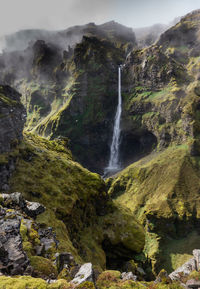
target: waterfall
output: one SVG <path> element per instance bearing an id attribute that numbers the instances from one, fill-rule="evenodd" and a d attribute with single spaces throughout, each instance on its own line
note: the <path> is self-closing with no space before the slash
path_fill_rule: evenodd
<path id="1" fill-rule="evenodd" d="M 114 122 L 114 128 L 113 132 L 112 141 L 110 149 L 110 157 L 108 166 L 105 170 L 106 175 L 107 174 L 113 172 L 113 173 L 119 170 L 120 168 L 119 154 L 120 138 L 120 123 L 122 108 L 121 86 L 121 66 L 119 66 L 118 69 L 118 104 Z"/>

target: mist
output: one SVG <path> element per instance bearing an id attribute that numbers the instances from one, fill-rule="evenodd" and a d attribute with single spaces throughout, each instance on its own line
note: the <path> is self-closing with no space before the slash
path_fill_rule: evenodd
<path id="1" fill-rule="evenodd" d="M 93 21 L 98 25 L 113 20 L 134 29 L 137 33 L 143 30 L 135 30 L 136 28 L 152 26 L 155 24 L 160 24 L 159 33 L 155 33 L 155 38 L 169 26 L 169 24 L 174 18 L 182 16 L 195 9 L 200 8 L 199 0 L 170 0 L 166 1 L 162 0 L 100 0 L 50 0 L 19 0 L 15 1 L 11 0 L 0 0 L 2 14 L 0 18 L 0 52 L 5 48 L 14 50 L 13 44 L 17 50 L 21 48 L 24 49 L 27 45 L 29 41 L 33 41 L 40 36 L 43 40 L 47 35 L 51 38 L 53 31 L 64 30 L 75 25 L 83 25 Z M 21 30 L 27 30 L 31 32 L 26 34 L 24 40 L 22 34 L 18 33 L 19 41 L 15 38 L 15 42 L 12 43 L 12 35 L 8 37 L 6 36 Z M 60 39 L 59 43 L 64 40 Z"/>
<path id="2" fill-rule="evenodd" d="M 161 23 L 166 24 L 173 20 L 175 17 L 184 15 L 192 10 L 200 8 L 199 0 L 170 0 L 166 1 L 162 0 L 102 0 L 50 0 L 19 0 L 15 1 L 11 0 L 0 0 L 1 9 L 0 26 L 0 36 L 12 33 L 24 29 L 37 29 L 58 30 L 62 30 L 74 25 L 82 25 L 90 22 L 94 22 L 97 24 L 101 24 L 108 21 L 114 20 L 120 23 L 133 28 L 139 27 L 150 26 L 157 23 Z"/>

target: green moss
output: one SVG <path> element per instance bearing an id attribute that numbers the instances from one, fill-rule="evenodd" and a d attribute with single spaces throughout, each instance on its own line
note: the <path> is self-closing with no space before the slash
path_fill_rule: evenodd
<path id="1" fill-rule="evenodd" d="M 144 234 L 144 230 L 143 228 L 138 222 L 134 221 L 134 217 L 129 210 L 124 209 L 123 207 L 119 208 L 120 207 L 116 208 L 113 213 L 107 214 L 105 217 L 101 218 L 101 219 L 103 230 L 104 235 L 109 239 L 112 245 L 120 244 L 120 243 L 125 246 L 124 247 L 129 249 L 133 251 L 134 252 L 140 253 L 142 250 L 144 246 L 145 238 Z M 113 234 L 113 226 L 110 224 L 113 224 L 115 228 L 115 234 Z"/>
<path id="2" fill-rule="evenodd" d="M 119 271 L 107 270 L 109 271 L 105 271 L 99 275 L 99 276 L 96 283 L 97 287 L 101 289 L 105 288 L 109 288 L 110 285 L 112 285 L 112 283 L 115 283 L 120 280 L 121 274 Z"/>
<path id="3" fill-rule="evenodd" d="M 69 283 L 65 280 L 60 280 L 56 281 L 56 282 L 49 285 L 48 284 L 48 289 L 73 289 L 74 287 L 73 285 Z"/>
<path id="4" fill-rule="evenodd" d="M 120 173 L 112 183 L 109 193 L 115 200 L 118 204 L 122 204 L 128 207 L 137 217 L 140 222 L 146 225 L 146 234 L 145 251 L 146 256 L 152 260 L 152 264 L 155 271 L 159 270 L 159 266 L 171 271 L 189 258 L 192 252 L 199 242 L 199 237 L 196 233 L 186 236 L 186 230 L 189 234 L 194 228 L 193 221 L 195 218 L 199 219 L 200 205 L 198 188 L 200 184 L 199 164 L 192 161 L 196 158 L 191 158 L 188 153 L 187 146 L 181 146 L 179 147 L 171 147 L 160 153 L 155 153 L 130 166 Z M 117 193 L 120 186 L 120 194 Z"/>
<path id="5" fill-rule="evenodd" d="M 45 258 L 38 256 L 31 256 L 30 259 L 30 263 L 33 268 L 35 276 L 36 274 L 38 278 L 39 277 L 54 278 L 57 276 L 57 270 L 55 266 L 53 265 L 51 261 Z"/>
<path id="6" fill-rule="evenodd" d="M 76 287 L 78 289 L 95 289 L 94 283 L 87 281 L 85 282 L 84 282 Z"/>
<path id="7" fill-rule="evenodd" d="M 197 281 L 200 281 L 200 272 L 198 271 L 193 271 L 187 276 L 187 280 L 194 279 Z"/>
<path id="8" fill-rule="evenodd" d="M 1 276 L 0 277 L 0 289 L 9 289 L 13 288 L 18 289 L 46 289 L 48 288 L 47 284 L 44 280 L 37 278 L 33 278 L 29 276 L 23 276 L 16 278 Z"/>
<path id="9" fill-rule="evenodd" d="M 37 217 L 37 221 L 41 227 L 52 227 L 59 241 L 58 248 L 52 247 L 48 252 L 49 257 L 52 261 L 56 252 L 71 252 L 78 263 L 87 262 L 91 262 L 100 269 L 106 267 L 106 256 L 102 244 L 106 235 L 115 246 L 122 244 L 126 249 L 135 252 L 140 252 L 144 245 L 144 232 L 141 226 L 134 220 L 134 216 L 129 212 L 121 207 L 119 208 L 110 201 L 105 191 L 106 187 L 102 178 L 98 175 L 90 172 L 77 163 L 72 160 L 70 152 L 66 149 L 60 141 L 49 141 L 32 135 L 26 134 L 26 139 L 17 149 L 17 156 L 16 169 L 10 180 L 11 191 L 19 191 L 23 193 L 26 199 L 33 201 L 38 201 L 43 204 L 46 208 L 45 212 Z M 33 224 L 27 232 L 26 225 L 22 220 L 21 229 L 24 249 L 30 257 L 34 255 L 34 247 L 40 244 L 37 227 Z M 105 211 L 106 207 L 107 214 L 101 217 L 101 210 Z"/>
<path id="10" fill-rule="evenodd" d="M 97 280 L 96 284 L 99 289 L 108 289 L 106 288 L 114 289 L 118 289 L 122 288 L 127 289 L 133 289 L 131 288 L 141 289 L 148 288 L 146 285 L 148 284 L 145 282 L 136 282 L 130 280 L 126 281 L 122 281 L 121 277 L 121 273 L 119 271 L 115 271 L 109 270 L 108 271 L 104 271 L 104 272 L 100 274 Z M 151 288 L 150 286 L 149 288 Z"/>
<path id="11" fill-rule="evenodd" d="M 65 280 L 70 281 L 72 280 L 69 270 L 66 268 L 64 268 L 59 274 L 57 278 L 57 279 L 61 279 Z"/>

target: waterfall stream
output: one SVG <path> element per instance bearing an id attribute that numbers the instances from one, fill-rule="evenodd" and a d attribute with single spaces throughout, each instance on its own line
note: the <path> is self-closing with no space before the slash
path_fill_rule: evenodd
<path id="1" fill-rule="evenodd" d="M 114 122 L 114 128 L 113 132 L 112 141 L 110 149 L 110 157 L 108 166 L 105 170 L 106 175 L 107 174 L 117 172 L 120 168 L 119 154 L 120 138 L 120 123 L 122 108 L 121 86 L 121 66 L 119 66 L 118 69 L 118 104 Z"/>

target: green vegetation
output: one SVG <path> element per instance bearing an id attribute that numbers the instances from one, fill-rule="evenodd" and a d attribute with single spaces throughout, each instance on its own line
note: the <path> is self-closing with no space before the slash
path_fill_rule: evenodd
<path id="1" fill-rule="evenodd" d="M 137 223 L 130 211 L 114 205 L 107 195 L 104 181 L 100 176 L 85 169 L 79 164 L 72 160 L 71 154 L 67 148 L 67 139 L 60 139 L 51 141 L 29 134 L 25 134 L 25 139 L 12 153 L 16 159 L 16 169 L 10 180 L 11 191 L 21 191 L 27 200 L 34 201 L 38 201 L 46 206 L 46 211 L 37 217 L 37 222 L 44 227 L 52 226 L 53 229 L 59 242 L 58 249 L 52 248 L 49 253 L 49 257 L 52 261 L 57 250 L 60 252 L 66 251 L 72 253 L 78 263 L 91 261 L 100 268 L 105 268 L 106 264 L 106 256 L 101 244 L 106 236 L 115 247 L 119 244 L 133 255 L 142 251 L 144 244 L 144 232 L 142 226 Z M 43 267 L 51 267 L 50 260 L 45 259 L 41 259 L 34 257 L 34 247 L 39 244 L 37 229 L 33 226 L 28 230 L 26 226 L 26 222 L 22 220 L 20 231 L 22 236 L 24 249 L 34 264 L 38 261 L 42 268 L 38 272 L 43 272 Z M 42 260 L 48 263 L 43 266 Z"/>
<path id="2" fill-rule="evenodd" d="M 120 173 L 118 177 L 114 179 L 109 191 L 110 196 L 113 197 L 118 204 L 122 204 L 129 208 L 146 228 L 146 242 L 144 252 L 151 259 L 154 270 L 161 266 L 169 271 L 171 271 L 183 263 L 190 257 L 192 250 L 197 246 L 200 239 L 192 220 L 198 219 L 200 210 L 200 202 L 198 190 L 200 183 L 199 166 L 196 162 L 194 163 L 195 158 L 191 158 L 188 153 L 187 147 L 179 146 L 169 148 L 162 152 L 153 154 L 130 166 Z"/>

